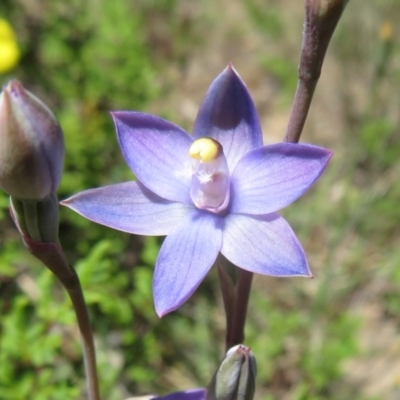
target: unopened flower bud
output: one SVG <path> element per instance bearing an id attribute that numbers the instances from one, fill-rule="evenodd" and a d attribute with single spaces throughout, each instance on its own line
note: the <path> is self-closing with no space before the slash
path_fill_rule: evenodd
<path id="1" fill-rule="evenodd" d="M 333 18 L 335 14 L 340 14 L 334 19 L 338 20 L 345 6 L 348 2 L 348 0 L 306 0 L 306 11 L 314 18 L 322 20 L 328 18 Z"/>
<path id="2" fill-rule="evenodd" d="M 318 80 L 325 55 L 327 49 L 331 38 L 348 0 L 305 0 L 305 21 L 303 35 L 303 40 L 299 70 L 299 75 L 310 80 Z"/>
<path id="3" fill-rule="evenodd" d="M 255 390 L 256 364 L 255 358 L 249 347 L 242 345 L 237 345 L 229 350 L 226 354 L 213 378 L 207 393 L 207 400 L 252 400 L 254 396 Z"/>
<path id="4" fill-rule="evenodd" d="M 41 200 L 55 192 L 60 182 L 64 156 L 64 144 L 62 131 L 53 114 L 46 105 L 35 96 L 24 88 L 19 82 L 14 80 L 5 87 L 0 95 L 0 188 L 15 198 L 22 200 Z"/>

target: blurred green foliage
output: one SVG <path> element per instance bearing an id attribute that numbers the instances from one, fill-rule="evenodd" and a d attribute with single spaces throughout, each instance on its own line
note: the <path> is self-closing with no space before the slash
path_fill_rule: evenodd
<path id="1" fill-rule="evenodd" d="M 393 60 L 398 60 L 400 49 L 393 38 L 366 37 L 356 34 L 364 29 L 363 14 L 354 11 L 341 22 L 331 54 L 341 60 L 343 82 L 349 82 L 362 66 L 373 66 L 364 72 L 369 78 L 362 83 L 370 88 L 369 100 L 361 106 L 352 98 L 343 97 L 347 112 L 346 131 L 338 135 L 343 141 L 344 153 L 336 155 L 323 180 L 308 195 L 283 212 L 312 256 L 311 262 L 317 278 L 313 282 L 272 279 L 257 279 L 250 299 L 246 344 L 254 350 L 258 364 L 257 396 L 266 400 L 285 398 L 293 400 L 365 399 L 345 376 L 344 364 L 359 354 L 358 332 L 362 323 L 350 308 L 356 297 L 368 297 L 368 289 L 376 279 L 381 283 L 382 307 L 386 315 L 400 327 L 399 252 L 395 244 L 399 234 L 400 204 L 398 115 L 388 105 L 390 89 L 400 83 L 400 74 Z M 0 76 L 0 84 L 15 76 L 29 89 L 51 105 L 65 132 L 67 151 L 65 171 L 59 192 L 61 199 L 84 189 L 131 179 L 131 173 L 122 160 L 108 110 L 125 109 L 145 110 L 156 99 L 168 98 L 159 78 L 171 62 L 185 68 L 192 47 L 204 45 L 204 38 L 191 19 L 180 12 L 181 3 L 177 0 L 96 1 L 25 1 L 1 0 L 0 13 L 15 27 L 23 57 L 18 68 L 7 76 Z M 115 400 L 142 393 L 160 393 L 207 384 L 223 352 L 224 320 L 215 270 L 208 276 L 194 297 L 179 311 L 159 320 L 154 311 L 151 289 L 153 268 L 160 243 L 159 239 L 134 237 L 99 226 L 63 209 L 61 213 L 60 239 L 81 279 L 94 328 L 103 399 Z M 0 400 L 83 399 L 85 385 L 79 336 L 70 301 L 52 275 L 26 252 L 8 215 L 8 198 L 0 192 Z M 289 40 L 292 29 L 282 15 L 282 5 L 275 1 L 245 0 L 244 6 L 254 27 L 265 40 L 282 43 Z M 296 57 L 284 53 L 261 55 L 255 60 L 272 80 L 284 104 L 289 104 L 296 85 Z M 395 1 L 386 0 L 377 6 L 380 10 Z"/>

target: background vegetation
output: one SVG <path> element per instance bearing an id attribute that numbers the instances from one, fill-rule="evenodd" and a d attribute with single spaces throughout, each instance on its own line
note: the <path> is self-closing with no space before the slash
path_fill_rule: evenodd
<path id="1" fill-rule="evenodd" d="M 331 45 L 302 140 L 329 147 L 336 153 L 325 176 L 310 193 L 283 212 L 305 245 L 315 280 L 256 277 L 250 301 L 246 344 L 252 348 L 259 363 L 256 399 L 313 400 L 331 399 L 346 400 L 398 399 L 400 395 L 400 240 L 400 140 L 399 127 L 400 45 L 396 22 L 400 17 L 400 6 L 396 0 L 369 2 L 350 0 Z M 14 26 L 22 56 L 15 69 L 0 76 L 0 85 L 15 77 L 52 107 L 64 130 L 67 148 L 65 171 L 59 192 L 63 199 L 81 190 L 133 179 L 120 154 L 108 111 L 119 109 L 139 110 L 159 114 L 191 130 L 198 106 L 212 80 L 231 60 L 248 85 L 260 114 L 266 142 L 277 142 L 283 138 L 296 83 L 296 67 L 300 47 L 303 15 L 302 2 L 291 0 L 233 0 L 191 2 L 183 0 L 85 1 L 1 0 L 0 15 Z M 103 399 L 118 400 L 134 394 L 157 393 L 207 385 L 223 352 L 224 319 L 216 272 L 212 272 L 186 305 L 161 320 L 155 315 L 152 301 L 151 280 L 160 239 L 129 236 L 91 223 L 63 208 L 61 212 L 60 239 L 81 278 L 94 327 Z M 84 383 L 79 336 L 70 302 L 51 274 L 25 251 L 9 216 L 7 196 L 0 192 L 0 400 L 83 399 Z"/>

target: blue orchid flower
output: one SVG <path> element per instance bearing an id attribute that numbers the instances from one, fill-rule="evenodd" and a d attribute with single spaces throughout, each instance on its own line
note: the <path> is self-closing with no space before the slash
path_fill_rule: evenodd
<path id="1" fill-rule="evenodd" d="M 263 146 L 260 122 L 253 102 L 245 85 L 231 64 L 211 84 L 201 106 L 191 135 L 172 123 L 157 117 L 139 112 L 119 111 L 112 113 L 122 154 L 138 180 L 85 191 L 61 202 L 88 219 L 115 229 L 139 235 L 166 235 L 156 262 L 153 283 L 153 290 L 156 311 L 160 317 L 178 308 L 193 294 L 212 266 L 220 253 L 236 266 L 254 273 L 276 276 L 312 276 L 301 245 L 289 225 L 277 212 L 303 195 L 323 172 L 332 154 L 329 150 L 306 144 L 283 143 Z"/>

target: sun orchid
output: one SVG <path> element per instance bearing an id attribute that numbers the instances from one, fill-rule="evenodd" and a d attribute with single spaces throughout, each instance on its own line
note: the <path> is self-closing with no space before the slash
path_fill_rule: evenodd
<path id="1" fill-rule="evenodd" d="M 158 315 L 162 316 L 178 308 L 192 295 L 221 253 L 236 266 L 254 273 L 277 276 L 311 276 L 303 249 L 289 225 L 277 212 L 303 195 L 323 172 L 332 154 L 329 150 L 306 144 L 283 143 L 263 146 L 261 127 L 255 107 L 246 87 L 232 65 L 228 66 L 211 85 L 201 106 L 191 135 L 177 126 L 158 117 L 138 112 L 120 111 L 112 113 L 122 154 L 138 180 L 85 191 L 66 200 L 62 203 L 92 221 L 126 232 L 143 235 L 166 235 L 156 262 L 153 283 L 155 307 Z"/>

